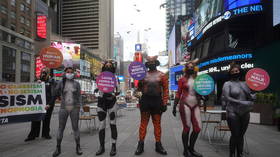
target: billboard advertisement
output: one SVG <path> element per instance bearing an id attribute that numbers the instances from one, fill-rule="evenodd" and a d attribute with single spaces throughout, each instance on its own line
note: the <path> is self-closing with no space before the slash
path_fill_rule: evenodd
<path id="1" fill-rule="evenodd" d="M 241 7 L 254 4 L 261 3 L 261 0 L 224 0 L 224 7 L 225 11 Z"/>
<path id="2" fill-rule="evenodd" d="M 280 0 L 273 0 L 273 26 L 275 26 L 279 24 L 280 24 Z"/>
<path id="3" fill-rule="evenodd" d="M 37 15 L 37 27 L 36 25 L 37 29 L 37 33 L 36 33 L 38 38 L 45 39 L 47 38 L 47 16 L 45 15 Z"/>
<path id="4" fill-rule="evenodd" d="M 171 33 L 170 32 L 168 43 L 168 51 L 169 61 L 169 65 L 171 66 L 175 64 L 176 64 L 176 54 L 175 56 L 176 50 L 176 42 L 175 38 L 176 40 L 175 35 L 175 26 L 174 26 Z"/>
<path id="5" fill-rule="evenodd" d="M 80 60 L 80 75 L 83 76 L 90 77 L 90 62 L 85 60 Z"/>
<path id="6" fill-rule="evenodd" d="M 202 0 L 200 4 L 196 10 L 194 15 L 196 24 L 195 25 L 195 30 L 197 36 L 200 31 L 201 33 L 202 28 L 213 18 L 220 15 L 223 10 L 222 7 L 222 0 Z"/>
<path id="7" fill-rule="evenodd" d="M 170 68 L 169 77 L 169 86 L 170 90 L 177 90 L 178 88 L 178 80 L 183 76 L 183 72 L 184 66 L 182 65 L 177 65 L 179 66 L 175 66 Z"/>
<path id="8" fill-rule="evenodd" d="M 80 67 L 80 44 L 71 43 L 57 42 L 52 42 L 50 46 L 58 49 L 62 52 L 63 56 L 63 63 L 62 68 L 69 67 L 74 67 L 75 69 L 79 69 Z"/>

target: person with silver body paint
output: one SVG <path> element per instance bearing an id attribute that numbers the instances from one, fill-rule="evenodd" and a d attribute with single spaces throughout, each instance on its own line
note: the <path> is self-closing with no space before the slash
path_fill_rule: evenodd
<path id="1" fill-rule="evenodd" d="M 55 152 L 53 153 L 53 157 L 56 157 L 60 155 L 61 151 L 61 143 L 63 138 L 63 134 L 67 121 L 69 115 L 71 120 L 72 125 L 72 129 L 74 133 L 74 136 L 76 144 L 76 154 L 78 155 L 82 155 L 82 152 L 80 146 L 80 135 L 78 123 L 79 123 L 79 115 L 81 103 L 81 90 L 80 85 L 78 82 L 74 80 L 75 74 L 74 75 L 74 70 L 72 67 L 69 67 L 65 68 L 65 73 L 66 73 L 63 78 L 58 84 L 56 88 L 56 94 L 57 96 L 61 96 L 61 104 L 59 112 L 59 126 L 57 134 L 57 146 Z"/>

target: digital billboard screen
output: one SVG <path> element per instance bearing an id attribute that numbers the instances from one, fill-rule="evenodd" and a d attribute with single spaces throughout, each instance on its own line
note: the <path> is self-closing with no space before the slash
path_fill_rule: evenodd
<path id="1" fill-rule="evenodd" d="M 63 56 L 63 68 L 68 67 L 72 67 L 76 69 L 80 69 L 80 44 L 71 43 L 57 42 L 52 42 L 50 46 L 58 49 L 62 52 Z"/>
<path id="2" fill-rule="evenodd" d="M 229 10 L 241 7 L 248 5 L 257 4 L 257 3 L 261 3 L 261 0 L 224 0 L 224 7 L 226 11 Z"/>
<path id="3" fill-rule="evenodd" d="M 273 25 L 275 26 L 279 24 L 280 24 L 280 0 L 274 0 L 273 3 Z"/>
<path id="4" fill-rule="evenodd" d="M 42 39 L 46 39 L 47 37 L 47 16 L 45 15 L 38 15 L 37 18 L 37 37 L 41 38 Z"/>

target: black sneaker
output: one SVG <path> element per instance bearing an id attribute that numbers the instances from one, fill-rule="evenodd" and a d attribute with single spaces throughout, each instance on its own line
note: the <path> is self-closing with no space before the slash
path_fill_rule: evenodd
<path id="1" fill-rule="evenodd" d="M 53 138 L 49 135 L 45 135 L 47 136 L 41 136 L 44 138 L 50 140 L 48 139 L 52 139 Z"/>
<path id="2" fill-rule="evenodd" d="M 35 140 L 35 137 L 28 137 L 24 140 L 26 142 L 30 141 Z"/>

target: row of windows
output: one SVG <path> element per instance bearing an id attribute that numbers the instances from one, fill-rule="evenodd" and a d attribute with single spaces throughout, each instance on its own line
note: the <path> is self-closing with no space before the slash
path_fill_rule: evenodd
<path id="1" fill-rule="evenodd" d="M 2 66 L 2 80 L 5 82 L 15 82 L 16 76 L 16 50 L 12 48 L 4 46 L 2 48 L 2 64 L 6 66 Z M 31 66 L 31 55 L 25 52 L 21 52 L 21 65 L 20 69 L 21 73 L 20 72 L 21 76 L 20 82 L 30 82 Z"/>
<path id="2" fill-rule="evenodd" d="M 10 43 L 13 43 L 19 46 L 27 49 L 32 50 L 34 49 L 34 45 L 27 41 L 15 36 L 4 31 L 0 31 L 0 40 Z"/>

